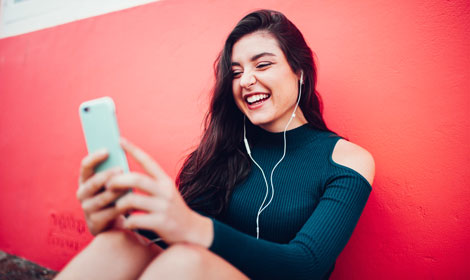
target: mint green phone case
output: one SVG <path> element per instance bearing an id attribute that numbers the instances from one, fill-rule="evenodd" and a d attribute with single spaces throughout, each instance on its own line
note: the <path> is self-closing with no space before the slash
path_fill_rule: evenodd
<path id="1" fill-rule="evenodd" d="M 95 173 L 101 171 L 117 166 L 121 167 L 124 172 L 128 172 L 129 169 L 125 153 L 119 143 L 120 135 L 115 112 L 115 106 L 113 101 L 109 96 L 87 101 L 82 103 L 79 108 L 79 113 L 87 147 L 88 153 L 92 153 L 102 148 L 106 148 L 109 154 L 108 158 L 95 169 Z"/>

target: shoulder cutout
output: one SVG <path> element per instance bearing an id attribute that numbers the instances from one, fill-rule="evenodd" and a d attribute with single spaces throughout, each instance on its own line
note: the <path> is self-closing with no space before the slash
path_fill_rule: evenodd
<path id="1" fill-rule="evenodd" d="M 332 156 L 333 161 L 338 164 L 350 168 L 354 170 L 360 174 L 372 185 L 375 173 L 375 164 L 374 160 L 372 156 L 368 151 L 361 147 L 353 143 L 343 139 L 340 139 L 336 144 L 333 151 Z"/>

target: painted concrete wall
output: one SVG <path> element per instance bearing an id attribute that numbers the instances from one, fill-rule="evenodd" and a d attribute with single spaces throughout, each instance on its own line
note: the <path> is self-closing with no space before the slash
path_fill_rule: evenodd
<path id="1" fill-rule="evenodd" d="M 90 241 L 79 204 L 75 197 L 79 164 L 86 151 L 77 111 L 82 100 L 108 95 L 115 99 L 122 134 L 149 151 L 171 176 L 175 176 L 185 155 L 198 139 L 212 81 L 212 64 L 225 38 L 236 22 L 249 11 L 260 7 L 281 10 L 299 27 L 317 56 L 319 73 L 319 88 L 324 100 L 326 120 L 332 129 L 369 150 L 376 158 L 377 174 L 373 192 L 351 240 L 339 258 L 333 279 L 468 279 L 470 275 L 467 253 L 470 249 L 470 171 L 470 4 L 467 0 L 451 1 L 267 1 L 253 1 L 168 0 L 117 12 L 15 37 L 0 40 L 0 211 L 0 249 L 57 270 Z"/>

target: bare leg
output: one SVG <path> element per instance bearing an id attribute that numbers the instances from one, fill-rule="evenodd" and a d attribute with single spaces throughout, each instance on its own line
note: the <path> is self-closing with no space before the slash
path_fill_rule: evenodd
<path id="1" fill-rule="evenodd" d="M 137 239 L 135 233 L 129 231 L 119 230 L 114 230 L 101 233 L 81 252 L 59 273 L 56 279 L 136 279 L 146 267 L 163 249 L 155 245 L 146 246 Z"/>
<path id="2" fill-rule="evenodd" d="M 248 279 L 243 273 L 219 256 L 198 245 L 186 244 L 176 244 L 171 246 L 155 258 L 148 266 L 142 274 L 140 279 L 144 280 L 151 279 L 202 279 L 206 280 L 215 279 Z"/>

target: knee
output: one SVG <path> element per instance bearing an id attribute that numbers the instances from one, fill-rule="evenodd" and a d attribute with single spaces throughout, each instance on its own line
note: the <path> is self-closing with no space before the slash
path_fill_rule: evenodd
<path id="1" fill-rule="evenodd" d="M 248 279 L 240 271 L 224 260 L 220 257 L 214 254 L 207 249 L 197 245 L 189 244 L 173 244 L 158 256 L 154 260 L 147 268 L 142 275 L 140 279 L 229 279 Z"/>
<path id="2" fill-rule="evenodd" d="M 188 269 L 193 271 L 198 268 L 204 267 L 205 256 L 208 252 L 205 251 L 208 250 L 196 245 L 190 244 L 186 244 L 178 243 L 180 244 L 175 244 L 169 247 L 162 255 L 158 257 L 159 261 L 163 261 L 172 267 L 179 266 L 183 266 L 182 268 Z"/>
<path id="3" fill-rule="evenodd" d="M 174 244 L 169 247 L 154 259 L 154 260 L 146 269 L 140 277 L 141 280 L 154 279 L 208 279 L 203 277 L 204 275 L 204 248 L 188 244 Z"/>
<path id="4" fill-rule="evenodd" d="M 90 245 L 95 248 L 102 250 L 109 250 L 118 251 L 121 249 L 125 250 L 129 250 L 129 248 L 135 248 L 141 246 L 134 233 L 129 231 L 121 230 L 112 230 L 104 232 L 99 234 L 95 237 Z"/>
<path id="5" fill-rule="evenodd" d="M 153 259 L 159 253 L 149 246 L 145 246 L 140 243 L 136 235 L 132 231 L 118 230 L 111 230 L 98 234 L 91 243 L 70 262 L 61 274 L 62 279 L 136 279 Z"/>

